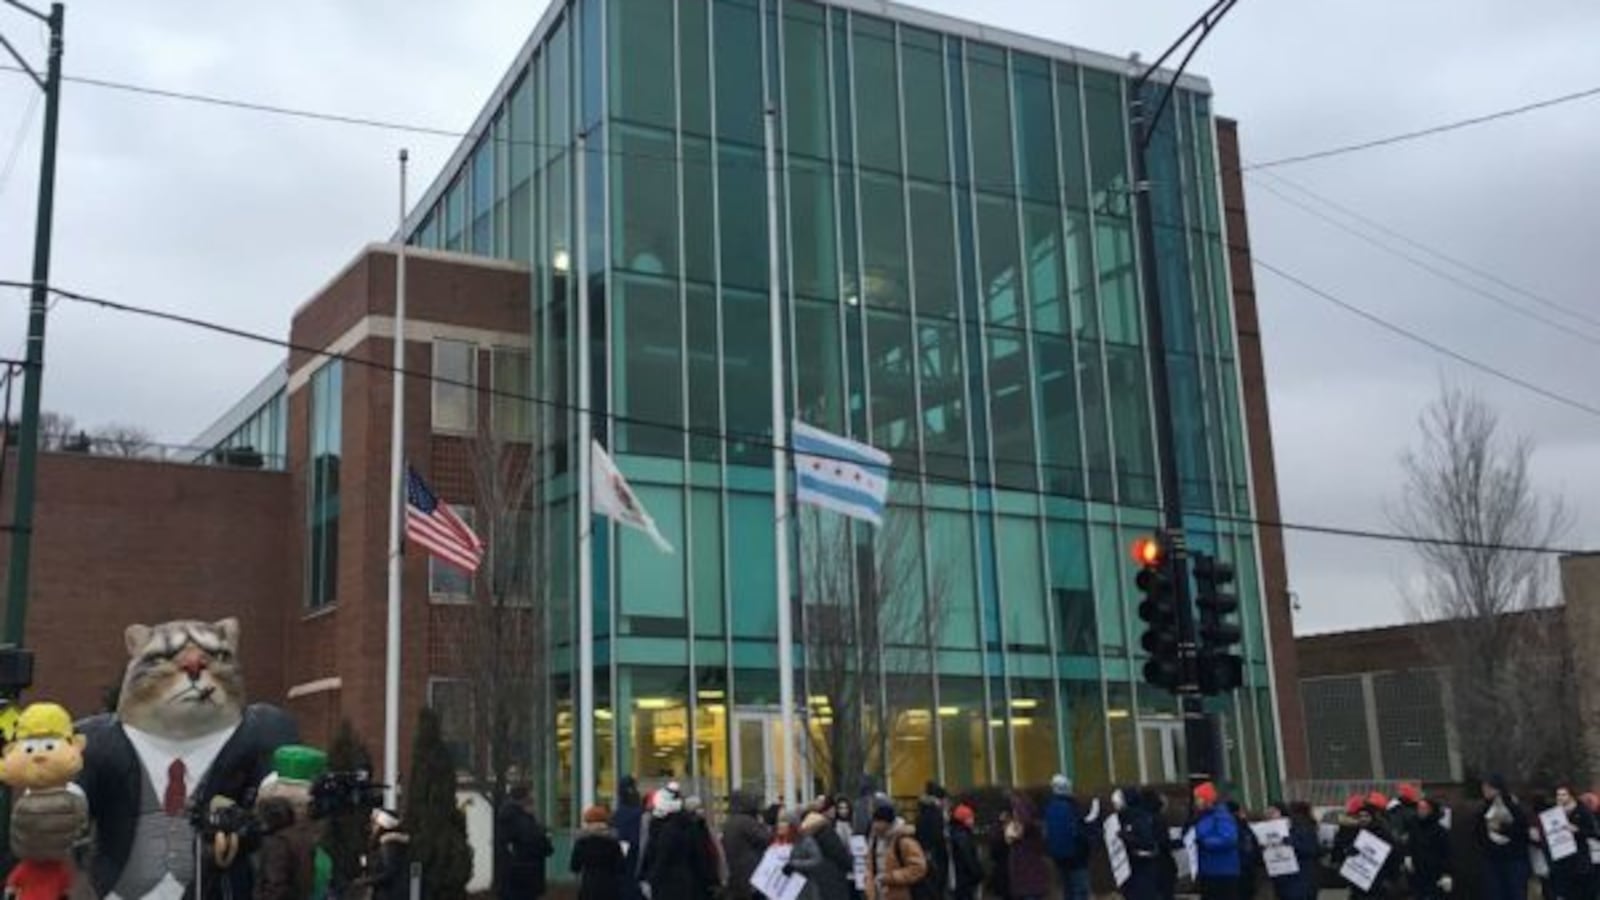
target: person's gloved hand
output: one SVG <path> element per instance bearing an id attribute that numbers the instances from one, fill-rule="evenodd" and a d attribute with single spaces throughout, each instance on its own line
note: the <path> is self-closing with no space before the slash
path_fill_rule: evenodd
<path id="1" fill-rule="evenodd" d="M 1437 883 L 1440 889 L 1445 893 L 1452 893 L 1453 889 L 1453 880 L 1448 874 L 1440 878 Z"/>
<path id="2" fill-rule="evenodd" d="M 1407 874 L 1411 874 L 1415 872 L 1414 862 L 1412 858 L 1408 856 L 1404 860 L 1404 870 Z"/>

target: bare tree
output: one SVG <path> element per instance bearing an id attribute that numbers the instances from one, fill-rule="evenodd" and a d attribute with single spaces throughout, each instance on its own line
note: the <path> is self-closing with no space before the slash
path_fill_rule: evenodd
<path id="1" fill-rule="evenodd" d="M 114 456 L 131 457 L 141 457 L 149 455 L 154 446 L 154 436 L 146 429 L 136 425 L 112 423 L 96 428 L 90 435 L 95 452 Z"/>
<path id="2" fill-rule="evenodd" d="M 544 548 L 539 532 L 539 456 L 532 441 L 512 440 L 492 432 L 485 423 L 471 443 L 470 459 L 474 488 L 474 526 L 488 547 L 488 557 L 473 585 L 473 603 L 461 610 L 455 644 L 455 667 L 471 692 L 473 707 L 470 716 L 473 750 L 468 769 L 480 785 L 488 789 L 497 807 L 514 779 L 531 780 L 552 751 L 546 720 L 546 619 L 543 596 Z"/>
<path id="3" fill-rule="evenodd" d="M 931 717 L 925 686 L 931 669 L 931 646 L 942 626 L 946 580 L 938 574 L 924 582 L 921 521 L 916 511 L 891 509 L 881 530 L 813 507 L 802 507 L 798 518 L 800 531 L 799 574 L 803 602 L 802 640 L 811 735 L 808 745 L 812 767 L 829 791 L 856 794 L 866 773 L 889 769 L 882 756 L 898 725 L 914 716 Z"/>
<path id="4" fill-rule="evenodd" d="M 72 416 L 50 411 L 45 411 L 40 414 L 38 430 L 39 448 L 43 450 L 61 450 L 78 431 L 76 421 Z"/>
<path id="5" fill-rule="evenodd" d="M 1449 687 L 1454 725 L 1464 766 L 1477 775 L 1498 772 L 1521 780 L 1558 770 L 1564 778 L 1580 775 L 1581 757 L 1568 733 L 1576 711 L 1571 660 L 1561 633 L 1549 556 L 1525 549 L 1552 545 L 1570 528 L 1570 517 L 1560 501 L 1539 496 L 1529 473 L 1532 446 L 1525 438 L 1505 436 L 1496 413 L 1481 397 L 1447 385 L 1420 416 L 1420 444 L 1401 458 L 1405 481 L 1400 503 L 1390 514 L 1397 527 L 1416 541 L 1412 547 L 1422 565 L 1422 579 L 1409 596 L 1413 618 L 1447 623 L 1431 652 Z"/>

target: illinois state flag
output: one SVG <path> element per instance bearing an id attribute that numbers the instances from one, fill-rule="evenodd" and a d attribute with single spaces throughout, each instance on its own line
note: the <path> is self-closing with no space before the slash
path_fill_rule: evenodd
<path id="1" fill-rule="evenodd" d="M 642 531 L 664 552 L 673 553 L 674 549 L 660 532 L 653 519 L 640 502 L 612 459 L 597 441 L 591 441 L 591 505 L 593 513 Z"/>
<path id="2" fill-rule="evenodd" d="M 882 450 L 794 421 L 791 429 L 796 479 L 796 500 L 800 503 L 815 505 L 881 526 L 888 487 L 888 471 L 890 456 Z"/>

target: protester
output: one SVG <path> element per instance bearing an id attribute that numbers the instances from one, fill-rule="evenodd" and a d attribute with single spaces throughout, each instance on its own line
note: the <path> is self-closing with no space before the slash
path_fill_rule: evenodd
<path id="1" fill-rule="evenodd" d="M 602 806 L 590 806 L 583 811 L 581 830 L 570 855 L 569 870 L 579 878 L 578 900 L 620 900 L 624 892 L 624 882 L 632 880 L 626 876 L 626 857 L 615 831 L 607 824 L 608 814 Z"/>
<path id="2" fill-rule="evenodd" d="M 868 857 L 868 896 L 873 900 L 912 900 L 915 895 L 914 888 L 924 881 L 928 873 L 925 856 L 914 835 L 914 829 L 897 816 L 892 805 L 879 805 L 874 808 Z"/>
<path id="3" fill-rule="evenodd" d="M 1045 808 L 1044 825 L 1048 854 L 1056 870 L 1064 900 L 1088 900 L 1090 889 L 1088 865 L 1092 843 L 1079 806 L 1072 794 L 1072 783 L 1065 775 L 1057 773 L 1051 780 L 1051 797 Z"/>
<path id="4" fill-rule="evenodd" d="M 1196 787 L 1193 792 L 1194 806 L 1197 812 L 1194 828 L 1198 854 L 1198 871 L 1195 879 L 1203 900 L 1239 900 L 1240 859 L 1238 825 L 1230 811 L 1220 803 L 1220 796 L 1214 784 L 1207 782 Z"/>
<path id="5" fill-rule="evenodd" d="M 718 840 L 713 836 L 706 818 L 702 800 L 697 796 L 689 796 L 684 799 L 684 812 L 689 821 L 689 830 L 694 851 L 699 857 L 702 872 L 706 878 L 705 888 L 708 895 L 714 895 L 722 888 L 727 874 L 725 860 Z"/>
<path id="6" fill-rule="evenodd" d="M 1298 868 L 1294 873 L 1270 876 L 1277 900 L 1315 900 L 1315 864 L 1318 850 L 1315 823 L 1310 820 L 1310 808 L 1302 803 L 1290 807 L 1279 801 L 1273 801 L 1264 809 L 1264 821 L 1288 820 L 1289 833 L 1280 845 L 1262 844 L 1263 855 L 1275 846 L 1286 846 L 1293 851 Z"/>
<path id="7" fill-rule="evenodd" d="M 771 839 L 771 831 L 757 818 L 758 800 L 742 790 L 734 790 L 729 799 L 729 813 L 722 826 L 722 849 L 728 870 L 725 900 L 750 900 L 755 892 L 749 881 Z"/>
<path id="8" fill-rule="evenodd" d="M 1422 795 L 1421 790 L 1417 785 L 1408 782 L 1397 785 L 1396 796 L 1388 807 L 1388 823 L 1396 842 L 1396 853 L 1404 854 L 1408 852 L 1410 839 L 1419 817 L 1418 805 Z"/>
<path id="9" fill-rule="evenodd" d="M 975 900 L 984 883 L 985 873 L 978 851 L 976 838 L 973 832 L 975 814 L 970 806 L 959 804 L 951 812 L 949 827 L 949 843 L 952 880 L 952 900 Z"/>
<path id="10" fill-rule="evenodd" d="M 861 777 L 857 801 L 854 806 L 852 823 L 855 835 L 862 836 L 867 836 L 871 830 L 875 806 L 875 798 L 877 787 L 875 780 L 868 774 Z"/>
<path id="11" fill-rule="evenodd" d="M 1261 850 L 1249 822 L 1240 805 L 1236 801 L 1228 800 L 1225 805 L 1234 818 L 1239 839 L 1240 871 L 1238 893 L 1241 900 L 1252 900 L 1256 895 L 1258 873 L 1262 866 Z"/>
<path id="12" fill-rule="evenodd" d="M 1363 799 L 1357 799 L 1347 806 L 1347 814 L 1353 809 L 1352 820 L 1336 839 L 1331 862 L 1336 866 L 1342 866 L 1348 858 L 1359 855 L 1358 843 L 1361 834 L 1365 833 L 1394 847 L 1395 839 L 1387 823 L 1387 798 L 1380 793 L 1374 792 Z M 1354 900 L 1361 898 L 1382 898 L 1387 892 L 1388 884 L 1400 867 L 1400 855 L 1392 849 L 1372 883 L 1364 888 L 1354 883 L 1349 883 L 1349 896 Z"/>
<path id="13" fill-rule="evenodd" d="M 927 878 L 936 891 L 929 896 L 942 896 L 946 887 L 949 870 L 949 851 L 946 834 L 946 802 L 948 795 L 944 788 L 935 781 L 928 781 L 925 787 L 923 796 L 919 799 L 915 830 L 916 839 L 923 848 L 929 870 Z"/>
<path id="14" fill-rule="evenodd" d="M 1141 794 L 1141 802 L 1151 818 L 1153 828 L 1159 845 L 1163 849 L 1156 857 L 1156 894 L 1162 900 L 1175 900 L 1178 877 L 1176 854 L 1182 851 L 1182 840 L 1173 840 L 1171 825 L 1166 814 L 1166 800 L 1159 791 L 1153 788 L 1145 788 Z"/>
<path id="15" fill-rule="evenodd" d="M 1566 821 L 1566 826 L 1576 845 L 1576 851 L 1558 860 L 1554 858 L 1549 836 L 1545 832 L 1542 817 L 1538 824 L 1541 848 L 1548 863 L 1552 893 L 1559 900 L 1594 900 L 1594 867 L 1590 857 L 1588 841 L 1596 835 L 1594 817 L 1579 805 L 1568 787 L 1557 789 L 1554 804 L 1535 803 L 1542 813 L 1547 809 L 1560 809 Z"/>
<path id="16" fill-rule="evenodd" d="M 534 813 L 531 792 L 526 786 L 519 785 L 512 788 L 498 815 L 496 832 L 503 868 L 499 888 L 500 900 L 529 900 L 543 896 L 546 889 L 546 860 L 553 852 L 554 848 L 544 828 Z"/>
<path id="17" fill-rule="evenodd" d="M 623 878 L 622 893 L 624 900 L 637 900 L 643 895 L 639 889 L 640 863 L 643 851 L 643 806 L 637 782 L 633 776 L 627 774 L 618 783 L 617 804 L 611 823 L 625 854 L 624 870 L 627 877 Z"/>
<path id="18" fill-rule="evenodd" d="M 1009 811 L 1002 810 L 998 815 L 996 822 L 987 835 L 987 847 L 989 856 L 990 868 L 988 887 L 990 894 L 998 900 L 1007 900 L 1010 894 L 1009 877 L 1009 861 L 1010 845 L 1009 836 L 1011 819 Z"/>
<path id="19" fill-rule="evenodd" d="M 835 830 L 846 846 L 849 846 L 850 838 L 856 835 L 855 826 L 854 807 L 850 799 L 845 794 L 839 794 L 834 801 L 833 817 Z"/>
<path id="20" fill-rule="evenodd" d="M 1422 796 L 1416 803 L 1417 818 L 1411 823 L 1407 847 L 1408 885 L 1414 900 L 1441 900 L 1452 891 L 1452 851 L 1450 834 L 1443 821 L 1444 810 L 1433 801 Z"/>
<path id="21" fill-rule="evenodd" d="M 851 860 L 846 850 L 842 861 L 836 853 L 824 849 L 824 842 L 838 843 L 838 837 L 831 827 L 828 818 L 818 811 L 809 811 L 799 823 L 798 837 L 784 870 L 786 874 L 798 873 L 806 878 L 806 885 L 801 896 L 803 900 L 850 900 Z"/>
<path id="22" fill-rule="evenodd" d="M 1112 797 L 1112 807 L 1116 812 L 1120 826 L 1120 837 L 1126 850 L 1130 874 L 1120 890 L 1124 900 L 1159 900 L 1159 880 L 1157 860 L 1163 851 L 1164 843 L 1156 834 L 1154 819 L 1144 804 L 1142 791 L 1132 786 L 1116 790 Z"/>
<path id="23" fill-rule="evenodd" d="M 708 900 L 715 882 L 715 865 L 698 839 L 691 816 L 683 810 L 683 797 L 677 782 L 671 782 L 654 793 L 649 834 L 641 863 L 641 877 L 650 887 L 650 900 Z"/>
<path id="24" fill-rule="evenodd" d="M 1528 851 L 1528 835 L 1529 823 L 1517 799 L 1510 794 L 1502 777 L 1492 774 L 1480 787 L 1485 806 L 1475 822 L 1474 830 L 1483 859 L 1483 894 L 1487 900 L 1526 900 L 1531 869 Z"/>
<path id="25" fill-rule="evenodd" d="M 371 843 L 368 849 L 365 874 L 356 880 L 356 886 L 370 888 L 369 900 L 407 900 L 410 896 L 410 838 L 403 829 L 399 817 L 389 810 L 378 809 L 371 812 Z"/>
<path id="26" fill-rule="evenodd" d="M 1010 821 L 1007 826 L 1006 837 L 1009 847 L 1007 856 L 1009 897 L 1013 900 L 1043 900 L 1050 892 L 1050 868 L 1046 855 L 1042 831 L 1035 817 L 1033 806 L 1023 794 L 1013 791 L 1010 797 Z"/>

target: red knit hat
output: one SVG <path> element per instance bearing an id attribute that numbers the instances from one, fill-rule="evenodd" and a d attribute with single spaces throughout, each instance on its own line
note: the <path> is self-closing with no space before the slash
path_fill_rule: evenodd
<path id="1" fill-rule="evenodd" d="M 1384 810 L 1388 807 L 1389 801 L 1387 797 L 1381 792 L 1377 791 L 1373 791 L 1366 797 L 1366 804 L 1380 811 Z"/>
<path id="2" fill-rule="evenodd" d="M 1219 795 L 1217 789 L 1213 783 L 1209 782 L 1204 782 L 1194 788 L 1194 798 L 1198 801 L 1211 805 L 1217 804 Z"/>
<path id="3" fill-rule="evenodd" d="M 973 824 L 975 819 L 975 814 L 971 807 L 965 804 L 960 804 L 953 809 L 951 813 L 951 819 L 964 825 L 970 828 Z"/>
<path id="4" fill-rule="evenodd" d="M 1422 799 L 1422 793 L 1419 787 L 1412 783 L 1407 782 L 1399 785 L 1397 791 L 1399 799 L 1403 802 L 1413 804 Z"/>
<path id="5" fill-rule="evenodd" d="M 1359 795 L 1352 795 L 1347 800 L 1345 807 L 1347 815 L 1353 816 L 1360 812 L 1366 802 L 1364 798 Z"/>

